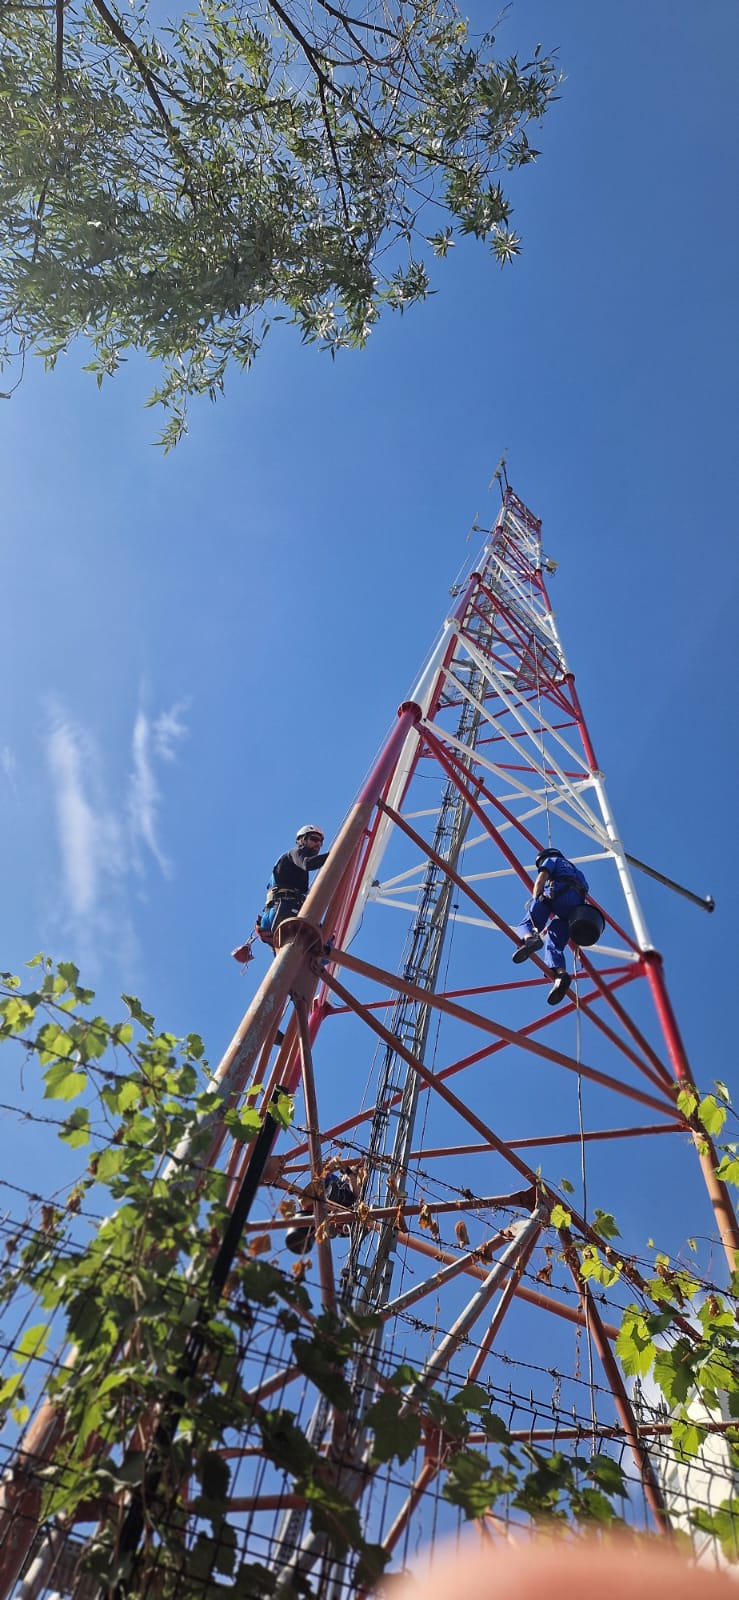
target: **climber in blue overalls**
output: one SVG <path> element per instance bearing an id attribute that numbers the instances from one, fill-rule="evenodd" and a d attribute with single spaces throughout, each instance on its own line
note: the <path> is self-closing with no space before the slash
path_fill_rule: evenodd
<path id="1" fill-rule="evenodd" d="M 543 959 L 553 973 L 554 982 L 548 996 L 548 1004 L 555 1005 L 564 999 L 573 980 L 566 967 L 565 950 L 570 937 L 570 914 L 582 905 L 588 892 L 588 883 L 583 873 L 558 850 L 550 847 L 536 857 L 537 875 L 526 913 L 515 931 L 523 941 L 513 955 L 513 963 L 520 964 L 544 947 Z"/>

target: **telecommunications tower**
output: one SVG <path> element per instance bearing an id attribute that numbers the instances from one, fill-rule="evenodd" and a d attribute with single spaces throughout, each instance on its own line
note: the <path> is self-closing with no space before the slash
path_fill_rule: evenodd
<path id="1" fill-rule="evenodd" d="M 387 1377 L 405 1367 L 405 1409 L 432 1389 L 449 1399 L 466 1384 L 483 1385 L 513 1440 L 536 1441 L 549 1452 L 571 1441 L 622 1462 L 629 1482 L 627 1517 L 654 1532 L 670 1529 L 664 1481 L 614 1350 L 619 1308 L 638 1295 L 655 1205 L 669 1234 L 664 1175 L 679 1169 L 680 1234 L 714 1232 L 733 1268 L 739 1232 L 711 1141 L 678 1107 L 679 1091 L 694 1082 L 635 883 L 640 867 L 623 844 L 545 585 L 555 564 L 543 551 L 540 522 L 509 487 L 493 528 L 484 531 L 476 566 L 452 591 L 452 608 L 297 917 L 281 924 L 276 955 L 218 1069 L 223 1092 L 237 1103 L 251 1082 L 265 1083 L 265 1107 L 279 1086 L 296 1094 L 296 1121 L 267 1148 L 233 1146 L 223 1123 L 214 1128 L 208 1158 L 228 1168 L 234 1197 L 252 1171 L 246 1239 L 266 1237 L 273 1257 L 298 1269 L 314 1303 L 367 1325 L 347 1371 L 354 1402 L 347 1413 L 296 1370 L 289 1339 L 268 1312 L 256 1319 L 242 1378 L 255 1398 L 288 1408 L 355 1504 L 366 1538 L 385 1547 L 391 1571 L 411 1564 L 460 1525 L 462 1515 L 443 1489 L 456 1445 L 440 1414 L 404 1461 L 376 1462 L 367 1417 Z M 240 1545 L 285 1587 L 334 1600 L 357 1592 L 351 1564 L 341 1561 L 251 1434 L 226 1439 Z M 560 1004 L 547 1003 L 551 979 L 539 953 L 515 966 L 516 927 L 536 875 L 536 857 L 552 846 L 582 870 L 606 927 L 597 945 L 566 952 L 574 983 Z M 526 1518 L 502 1499 L 478 1520 L 484 1535 L 503 1536 Z M 39 1562 L 36 1579 L 22 1591 L 26 1600 L 62 1587 Z M 618 1265 L 606 1287 L 580 1270 L 588 1251 L 592 1260 Z M 482 1433 L 471 1441 L 494 1461 L 498 1445 Z"/>

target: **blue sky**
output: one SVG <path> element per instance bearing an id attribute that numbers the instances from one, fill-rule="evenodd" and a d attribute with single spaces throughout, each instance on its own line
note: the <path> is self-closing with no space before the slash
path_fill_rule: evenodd
<path id="1" fill-rule="evenodd" d="M 272 862 L 306 820 L 336 829 L 446 610 L 449 582 L 477 548 L 467 529 L 498 510 L 487 481 L 505 446 L 513 486 L 543 520 L 545 545 L 561 566 L 551 593 L 626 848 L 718 901 L 713 919 L 647 883 L 642 898 L 699 1078 L 735 1078 L 731 1007 L 736 968 L 734 839 L 737 781 L 735 710 L 737 576 L 732 448 L 736 434 L 737 118 L 733 83 L 739 12 L 726 3 L 630 0 L 614 7 L 518 0 L 498 32 L 502 52 L 556 46 L 566 80 L 538 140 L 543 155 L 513 189 L 523 257 L 501 274 L 482 247 L 461 246 L 439 268 L 429 304 L 379 326 L 366 352 L 332 362 L 278 326 L 251 374 L 231 377 L 225 400 L 193 409 L 191 437 L 166 460 L 154 446 L 157 418 L 142 407 L 154 375 L 136 361 L 99 394 L 76 350 L 48 377 L 34 363 L 21 390 L 0 414 L 6 504 L 0 726 L 0 814 L 5 840 L 1 966 L 14 970 L 38 948 L 77 961 L 108 1009 L 121 989 L 134 989 L 172 1031 L 200 1030 L 214 1061 L 224 1048 L 253 989 L 228 956 L 252 924 Z"/>

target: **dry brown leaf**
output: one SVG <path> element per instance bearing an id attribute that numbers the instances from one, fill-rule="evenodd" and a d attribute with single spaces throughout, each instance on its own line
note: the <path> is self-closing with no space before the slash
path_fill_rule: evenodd
<path id="1" fill-rule="evenodd" d="M 256 1257 L 270 1251 L 272 1247 L 271 1236 L 267 1233 L 254 1236 L 247 1245 L 247 1252 L 250 1257 Z"/>
<path id="2" fill-rule="evenodd" d="M 418 1219 L 420 1228 L 429 1231 L 434 1239 L 438 1242 L 440 1236 L 438 1224 L 429 1209 L 428 1204 L 424 1202 L 421 1206 Z"/>

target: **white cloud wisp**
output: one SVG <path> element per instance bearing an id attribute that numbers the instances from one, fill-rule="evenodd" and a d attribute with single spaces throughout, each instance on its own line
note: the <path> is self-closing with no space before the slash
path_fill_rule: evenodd
<path id="1" fill-rule="evenodd" d="M 78 951 L 87 963 L 115 953 L 129 967 L 135 960 L 137 947 L 129 896 L 129 880 L 134 873 L 139 880 L 143 876 L 142 844 L 166 877 L 173 870 L 160 842 L 162 798 L 155 769 L 156 761 L 174 761 L 177 743 L 188 733 L 182 717 L 183 704 L 177 704 L 151 721 L 143 710 L 137 711 L 132 736 L 132 763 L 124 806 L 114 809 L 107 802 L 102 757 L 91 735 L 58 709 L 45 745 L 61 860 L 62 892 L 58 913 L 63 924 L 75 937 Z"/>

